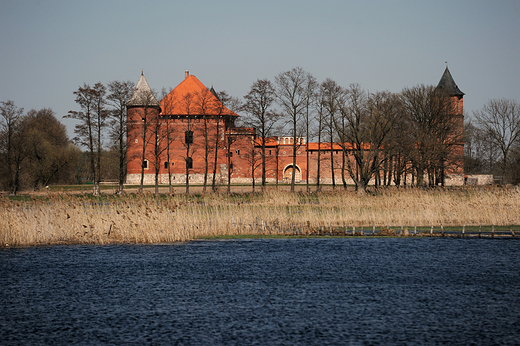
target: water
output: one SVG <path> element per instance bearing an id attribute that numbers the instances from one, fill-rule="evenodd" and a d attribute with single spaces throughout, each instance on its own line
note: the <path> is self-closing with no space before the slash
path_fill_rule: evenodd
<path id="1" fill-rule="evenodd" d="M 69 246 L 0 250 L 0 345 L 77 344 L 280 345 L 422 345 L 442 344 L 463 345 L 520 345 L 520 241 L 513 239 L 286 239 L 203 241 L 165 245 Z"/>

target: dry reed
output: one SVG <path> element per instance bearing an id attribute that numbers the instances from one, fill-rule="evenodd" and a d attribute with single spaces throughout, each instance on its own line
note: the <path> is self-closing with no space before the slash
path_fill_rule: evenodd
<path id="1" fill-rule="evenodd" d="M 276 234 L 297 228 L 305 228 L 307 232 L 313 229 L 339 225 L 354 227 L 418 226 L 503 225 L 520 225 L 520 191 L 516 188 L 475 188 L 453 190 L 391 189 L 363 195 L 350 191 L 339 191 L 314 194 L 297 194 L 269 189 L 262 194 L 227 195 L 213 194 L 198 196 L 188 196 L 184 195 L 155 197 L 147 194 L 142 195 L 110 196 L 97 200 L 83 196 L 55 195 L 26 202 L 12 201 L 6 198 L 0 199 L 0 246 L 26 246 L 48 244 L 162 243 L 167 242 L 185 241 L 204 236 L 251 234 Z"/>

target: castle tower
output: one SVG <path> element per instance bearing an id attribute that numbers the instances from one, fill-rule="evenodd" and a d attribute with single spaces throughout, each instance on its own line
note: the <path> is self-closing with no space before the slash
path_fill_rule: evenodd
<path id="1" fill-rule="evenodd" d="M 452 99 L 452 109 L 453 115 L 463 115 L 463 97 L 465 94 L 459 89 L 452 76 L 447 66 L 437 86 L 440 89 L 445 90 Z"/>
<path id="2" fill-rule="evenodd" d="M 463 96 L 465 95 L 459 88 L 455 82 L 447 66 L 436 88 L 443 90 L 447 93 L 451 100 L 450 111 L 450 115 L 453 119 L 456 130 L 455 135 L 455 142 L 451 147 L 452 156 L 450 165 L 449 174 L 462 175 L 462 177 L 457 180 L 463 179 L 461 184 L 463 184 L 464 164 L 464 143 L 463 134 L 464 124 L 463 101 Z M 455 185 L 459 185 L 459 183 L 452 182 Z"/>
<path id="3" fill-rule="evenodd" d="M 127 183 L 139 183 L 142 166 L 148 171 L 152 168 L 149 161 L 152 161 L 151 153 L 153 152 L 153 145 L 148 138 L 150 131 L 149 126 L 157 120 L 161 111 L 160 103 L 157 100 L 142 73 L 131 97 L 127 104 L 127 177 L 126 179 Z M 143 150 L 145 154 L 143 159 Z"/>

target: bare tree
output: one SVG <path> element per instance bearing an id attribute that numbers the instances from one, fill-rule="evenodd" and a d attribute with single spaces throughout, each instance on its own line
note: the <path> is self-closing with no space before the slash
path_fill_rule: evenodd
<path id="1" fill-rule="evenodd" d="M 302 144 L 298 141 L 300 120 L 306 104 L 306 92 L 305 84 L 309 74 L 300 67 L 296 67 L 288 71 L 280 73 L 275 79 L 277 87 L 277 97 L 280 104 L 287 117 L 287 123 L 291 129 L 293 149 L 293 158 L 291 180 L 291 192 L 295 192 L 295 185 L 297 148 Z"/>
<path id="2" fill-rule="evenodd" d="M 312 115 L 315 97 L 316 90 L 318 86 L 318 83 L 315 77 L 309 73 L 308 75 L 307 73 L 304 89 L 305 94 L 303 119 L 305 128 L 305 132 L 306 162 L 307 169 L 306 170 L 306 191 L 310 192 L 309 174 L 310 162 L 310 153 L 308 144 L 311 137 L 311 131 L 313 119 Z"/>
<path id="3" fill-rule="evenodd" d="M 126 105 L 132 95 L 133 87 L 133 82 L 129 81 L 113 81 L 108 84 L 108 90 L 110 93 L 107 97 L 107 101 L 111 104 L 112 108 L 110 113 L 111 119 L 109 124 L 110 128 L 110 137 L 113 142 L 117 152 L 119 167 L 119 172 L 118 176 L 119 180 L 118 194 L 122 194 L 123 192 L 126 173 L 127 151 L 126 152 L 127 144 L 126 140 L 127 132 L 127 110 Z"/>
<path id="4" fill-rule="evenodd" d="M 185 148 L 185 153 L 186 153 L 184 157 L 185 161 L 186 173 L 185 183 L 186 187 L 186 194 L 189 194 L 189 190 L 190 184 L 189 176 L 190 172 L 193 168 L 194 140 L 194 123 L 193 114 L 196 107 L 194 97 L 196 96 L 191 93 L 186 93 L 180 101 L 182 107 L 186 116 L 183 120 L 184 130 L 184 140 L 183 144 Z"/>
<path id="5" fill-rule="evenodd" d="M 169 192 L 171 194 L 173 193 L 172 182 L 172 174 L 171 170 L 172 166 L 171 159 L 171 153 L 172 145 L 176 135 L 176 127 L 172 123 L 172 119 L 174 111 L 177 101 L 173 98 L 167 97 L 172 89 L 166 90 L 168 89 L 163 88 L 162 93 L 162 98 L 161 103 L 163 108 L 162 110 L 164 115 L 165 129 L 166 131 L 165 136 L 167 167 L 168 180 Z"/>
<path id="6" fill-rule="evenodd" d="M 246 112 L 248 116 L 246 120 L 247 124 L 255 128 L 260 139 L 261 147 L 261 152 L 262 180 L 261 185 L 264 190 L 266 183 L 266 139 L 271 136 L 271 132 L 281 116 L 271 108 L 276 98 L 275 88 L 268 79 L 257 79 L 252 85 L 248 94 L 244 96 L 245 102 L 242 109 Z M 253 185 L 254 183 L 254 174 L 253 176 Z"/>
<path id="7" fill-rule="evenodd" d="M 94 98 L 94 110 L 95 114 L 94 123 L 94 127 L 96 131 L 95 138 L 95 145 L 96 155 L 94 175 L 94 195 L 100 195 L 101 168 L 101 159 L 103 147 L 102 144 L 102 131 L 107 125 L 107 121 L 109 114 L 106 108 L 106 101 L 105 97 L 106 93 L 106 87 L 102 83 L 98 82 L 93 86 Z"/>
<path id="8" fill-rule="evenodd" d="M 405 116 L 398 99 L 396 101 L 398 109 L 398 113 L 402 116 L 398 116 L 384 148 L 387 155 L 386 159 L 389 161 L 389 165 L 388 172 L 389 176 L 387 182 L 388 186 L 392 181 L 397 187 L 402 184 L 407 185 L 407 179 L 408 169 L 410 165 L 413 151 L 415 147 L 413 136 L 410 135 L 410 128 L 412 128 L 409 118 Z"/>
<path id="9" fill-rule="evenodd" d="M 333 190 L 336 186 L 335 179 L 335 170 L 334 153 L 335 135 L 339 134 L 338 140 L 340 146 L 344 146 L 346 140 L 345 133 L 346 135 L 344 122 L 345 117 L 340 117 L 341 102 L 343 101 L 344 90 L 336 82 L 329 78 L 327 78 L 322 84 L 324 107 L 327 113 L 325 120 L 326 125 L 325 130 L 329 138 L 330 152 L 330 166 Z M 344 175 L 344 165 L 342 171 L 343 182 L 345 182 Z M 337 130 L 336 127 L 340 127 Z"/>
<path id="10" fill-rule="evenodd" d="M 82 110 L 78 111 L 71 110 L 64 118 L 69 118 L 77 120 L 81 122 L 75 126 L 75 134 L 74 141 L 78 144 L 87 147 L 89 154 L 90 167 L 89 168 L 90 175 L 93 185 L 93 195 L 99 195 L 99 186 L 97 185 L 96 168 L 97 163 L 96 156 L 97 140 L 96 136 L 97 132 L 96 127 L 96 101 L 98 98 L 98 94 L 97 90 L 84 83 L 82 87 L 78 87 L 78 89 L 72 93 L 77 96 L 75 100 Z"/>
<path id="11" fill-rule="evenodd" d="M 498 157 L 497 148 L 491 144 L 489 136 L 469 118 L 465 118 L 467 119 L 464 124 L 464 169 L 466 174 L 492 173 L 496 157 Z M 488 151 L 491 149 L 490 154 Z"/>
<path id="12" fill-rule="evenodd" d="M 492 99 L 487 102 L 480 111 L 473 112 L 479 126 L 490 139 L 493 145 L 500 149 L 501 161 L 500 165 L 502 173 L 502 182 L 510 181 L 508 176 L 506 180 L 507 170 L 510 164 L 510 155 L 516 143 L 517 146 L 520 139 L 520 105 L 515 100 L 501 99 Z"/>
<path id="13" fill-rule="evenodd" d="M 231 161 L 232 154 L 231 147 L 234 142 L 235 142 L 236 138 L 232 135 L 228 135 L 226 143 L 227 143 L 227 154 L 226 152 L 227 160 L 227 193 L 231 195 L 231 177 L 233 169 L 233 165 Z"/>
<path id="14" fill-rule="evenodd" d="M 368 95 L 366 92 L 362 91 L 359 85 L 354 84 L 349 87 L 347 101 L 340 109 L 341 115 L 345 120 L 346 124 L 344 128 L 341 126 L 336 125 L 339 137 L 344 138 L 352 145 L 349 151 L 345 145 L 344 150 L 347 157 L 347 168 L 351 178 L 355 181 L 357 191 L 362 193 L 367 189 L 369 181 L 379 169 L 379 163 L 380 153 L 387 137 L 392 129 L 394 123 L 397 116 L 395 105 L 393 101 L 394 96 L 386 92 L 380 92 Z M 348 157 L 351 154 L 355 162 L 354 166 Z"/>
<path id="15" fill-rule="evenodd" d="M 214 107 L 214 95 L 207 89 L 203 89 L 195 95 L 195 99 L 197 111 L 202 117 L 203 122 L 202 133 L 204 141 L 204 165 L 203 192 L 204 194 L 206 192 L 209 169 L 209 158 L 211 150 L 213 145 L 212 132 L 210 128 L 211 115 Z"/>
<path id="16" fill-rule="evenodd" d="M 235 117 L 228 114 L 226 108 L 230 110 L 234 113 L 238 112 L 242 107 L 242 103 L 238 98 L 230 96 L 225 90 L 217 93 L 216 95 L 220 102 L 217 103 L 215 111 L 218 116 L 217 121 L 217 133 L 215 145 L 214 170 L 214 173 L 212 185 L 213 191 L 216 191 L 215 178 L 218 155 L 218 149 L 226 149 L 227 165 L 227 189 L 228 195 L 231 191 L 231 176 L 232 172 L 231 153 L 231 146 L 235 139 L 233 135 L 228 134 L 227 138 L 225 132 L 229 129 L 235 127 Z M 219 123 L 222 119 L 224 127 L 222 135 L 219 135 Z"/>
<path id="17" fill-rule="evenodd" d="M 1 150 L 5 166 L 7 169 L 8 181 L 7 185 L 11 193 L 15 195 L 20 190 L 20 181 L 21 165 L 27 154 L 24 149 L 22 135 L 20 128 L 23 117 L 23 108 L 16 107 L 13 101 L 7 100 L 9 101 L 1 101 L 0 110 L 2 118 L 2 122 L 0 128 Z"/>
<path id="18" fill-rule="evenodd" d="M 250 148 L 250 152 L 245 155 L 245 158 L 249 164 L 250 165 L 252 181 L 252 190 L 254 193 L 255 189 L 255 173 L 258 168 L 258 167 L 262 166 L 263 161 L 261 152 L 259 153 L 255 146 L 254 141 L 257 139 L 253 139 L 253 142 Z"/>
<path id="19" fill-rule="evenodd" d="M 314 103 L 316 112 L 315 119 L 316 117 L 316 131 L 318 143 L 317 154 L 317 160 L 316 183 L 316 191 L 321 191 L 321 158 L 322 136 L 324 132 L 324 128 L 326 123 L 326 112 L 327 114 L 326 105 L 326 90 L 323 84 L 320 84 L 317 92 L 315 96 L 316 98 Z"/>

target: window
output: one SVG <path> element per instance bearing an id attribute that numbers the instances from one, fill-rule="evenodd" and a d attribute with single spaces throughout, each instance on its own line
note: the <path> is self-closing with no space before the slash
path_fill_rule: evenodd
<path id="1" fill-rule="evenodd" d="M 188 169 L 192 169 L 193 167 L 193 161 L 191 157 L 188 157 L 186 160 L 186 168 Z"/>
<path id="2" fill-rule="evenodd" d="M 231 151 L 229 151 L 228 156 L 231 157 L 233 156 L 233 152 Z"/>
<path id="3" fill-rule="evenodd" d="M 168 162 L 164 162 L 164 168 L 167 169 L 168 169 Z"/>
<path id="4" fill-rule="evenodd" d="M 236 152 L 239 156 L 240 154 L 240 149 L 236 149 Z"/>
<path id="5" fill-rule="evenodd" d="M 193 131 L 185 131 L 185 143 L 188 144 L 192 144 L 193 142 Z"/>
<path id="6" fill-rule="evenodd" d="M 144 160 L 142 164 L 144 169 L 148 169 L 149 168 L 148 165 L 148 160 Z"/>

